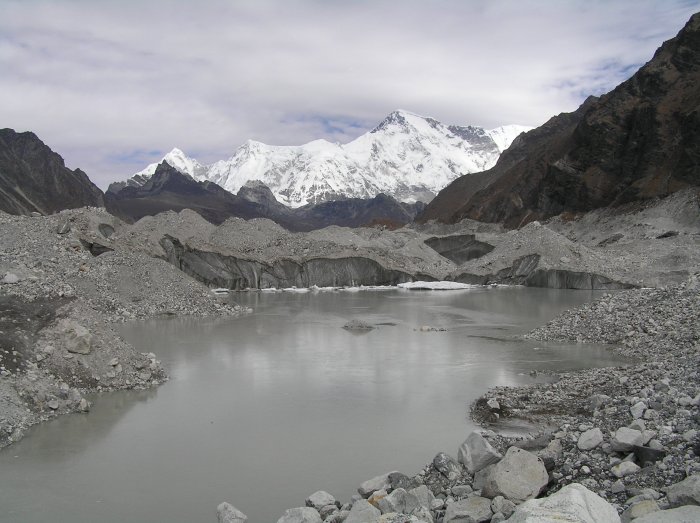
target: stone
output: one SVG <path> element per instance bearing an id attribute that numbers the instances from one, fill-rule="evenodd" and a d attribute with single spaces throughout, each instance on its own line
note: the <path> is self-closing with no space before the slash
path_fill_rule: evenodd
<path id="1" fill-rule="evenodd" d="M 382 489 L 374 492 L 367 498 L 369 503 L 378 508 L 378 504 L 379 500 L 380 500 L 388 495 L 388 491 Z"/>
<path id="2" fill-rule="evenodd" d="M 508 523 L 550 523 L 554 522 L 587 523 L 620 523 L 620 519 L 615 508 L 599 496 L 577 483 L 572 483 L 546 498 L 528 500 L 516 508 L 512 516 L 508 519 Z"/>
<path id="3" fill-rule="evenodd" d="M 451 488 L 451 492 L 456 498 L 460 498 L 464 497 L 473 492 L 473 488 L 468 485 L 457 485 Z"/>
<path id="4" fill-rule="evenodd" d="M 511 501 L 506 499 L 501 496 L 496 496 L 491 503 L 491 508 L 494 514 L 499 513 L 503 514 L 506 518 L 510 517 L 513 513 L 515 509 L 516 505 Z"/>
<path id="5" fill-rule="evenodd" d="M 660 510 L 656 501 L 646 499 L 630 505 L 621 515 L 621 519 L 622 523 L 628 523 L 641 517 Z"/>
<path id="6" fill-rule="evenodd" d="M 336 501 L 332 495 L 325 491 L 320 490 L 314 493 L 309 496 L 305 501 L 306 507 L 312 507 L 318 510 L 323 507 L 327 505 L 335 505 Z"/>
<path id="7" fill-rule="evenodd" d="M 613 483 L 611 487 L 611 491 L 614 495 L 615 494 L 621 493 L 626 491 L 626 487 L 623 481 L 619 479 Z"/>
<path id="8" fill-rule="evenodd" d="M 474 475 L 473 486 L 474 490 L 481 490 L 485 485 L 489 475 L 495 466 L 495 464 L 492 464 L 483 469 L 479 471 Z"/>
<path id="9" fill-rule="evenodd" d="M 459 463 L 453 458 L 444 452 L 439 452 L 434 458 L 432 463 L 436 470 L 437 470 L 450 481 L 454 481 L 461 476 L 462 470 Z"/>
<path id="10" fill-rule="evenodd" d="M 382 514 L 390 513 L 393 512 L 406 514 L 410 514 L 419 508 L 421 505 L 417 497 L 412 494 L 410 494 L 402 488 L 396 489 L 386 496 L 378 500 L 377 505 Z"/>
<path id="11" fill-rule="evenodd" d="M 432 507 L 432 502 L 434 501 L 435 497 L 430 489 L 425 485 L 421 485 L 415 488 L 408 491 L 409 494 L 415 496 L 421 506 L 426 508 L 431 511 Z"/>
<path id="12" fill-rule="evenodd" d="M 352 331 L 369 331 L 374 329 L 374 326 L 365 322 L 361 320 L 354 319 L 346 323 L 343 327 L 344 329 Z"/>
<path id="13" fill-rule="evenodd" d="M 487 406 L 492 410 L 500 410 L 500 404 L 497 399 L 492 398 L 487 401 Z"/>
<path id="14" fill-rule="evenodd" d="M 381 516 L 375 521 L 378 523 L 420 523 L 420 520 L 416 516 L 412 515 L 408 515 L 396 513 L 388 513 Z"/>
<path id="15" fill-rule="evenodd" d="M 362 483 L 358 489 L 358 493 L 364 498 L 368 498 L 372 493 L 378 490 L 384 490 L 388 491 L 391 487 L 391 483 L 389 479 L 390 474 L 398 471 L 393 471 L 388 473 L 377 476 Z"/>
<path id="16" fill-rule="evenodd" d="M 248 519 L 246 515 L 232 505 L 226 502 L 222 502 L 224 503 L 219 504 L 217 508 L 218 523 L 245 523 Z"/>
<path id="17" fill-rule="evenodd" d="M 626 427 L 621 427 L 616 432 L 611 442 L 612 450 L 618 452 L 626 452 L 632 450 L 634 445 L 642 445 L 643 439 L 642 432 L 637 430 Z"/>
<path id="18" fill-rule="evenodd" d="M 498 462 L 503 456 L 496 450 L 490 444 L 480 433 L 473 431 L 467 437 L 458 450 L 458 459 L 464 466 L 470 474 L 474 474 L 487 466 Z"/>
<path id="19" fill-rule="evenodd" d="M 408 491 L 409 490 L 419 486 L 421 482 L 414 478 L 409 477 L 402 473 L 398 472 L 394 472 L 389 475 L 390 489 L 403 488 Z"/>
<path id="20" fill-rule="evenodd" d="M 637 462 L 643 467 L 654 463 L 663 459 L 666 455 L 666 451 L 643 446 L 634 446 L 633 451 Z"/>
<path id="21" fill-rule="evenodd" d="M 326 523 L 344 523 L 344 522 L 349 514 L 349 510 L 341 510 L 328 516 L 324 521 Z"/>
<path id="22" fill-rule="evenodd" d="M 381 515 L 381 511 L 372 505 L 365 499 L 361 499 L 354 503 L 344 523 L 375 523 Z"/>
<path id="23" fill-rule="evenodd" d="M 48 407 L 52 410 L 57 410 L 59 407 L 59 403 L 56 399 L 52 399 L 47 403 Z"/>
<path id="24" fill-rule="evenodd" d="M 630 412 L 633 418 L 637 419 L 642 417 L 647 407 L 645 403 L 641 401 L 640 401 L 636 403 L 630 408 Z"/>
<path id="25" fill-rule="evenodd" d="M 327 505 L 318 509 L 321 519 L 325 521 L 331 514 L 333 514 L 339 510 L 337 506 L 338 505 L 332 504 L 334 505 Z"/>
<path id="26" fill-rule="evenodd" d="M 411 514 L 411 517 L 415 517 L 419 521 L 425 523 L 434 523 L 434 519 L 430 509 L 421 506 Z"/>
<path id="27" fill-rule="evenodd" d="M 514 447 L 510 447 L 501 461 L 494 466 L 490 473 L 482 490 L 482 495 L 489 498 L 493 498 L 500 495 L 517 503 L 537 496 L 548 483 L 549 477 L 542 460 L 535 455 L 525 450 Z"/>
<path id="28" fill-rule="evenodd" d="M 698 431 L 695 429 L 689 429 L 682 434 L 682 438 L 687 442 L 692 442 L 696 439 L 698 435 Z"/>
<path id="29" fill-rule="evenodd" d="M 76 322 L 71 320 L 64 319 L 59 322 L 60 328 L 64 334 L 64 339 L 67 351 L 71 353 L 81 354 L 85 355 L 90 353 L 92 348 L 92 336 L 86 328 Z"/>
<path id="30" fill-rule="evenodd" d="M 578 440 L 577 445 L 579 449 L 584 451 L 591 450 L 595 448 L 603 442 L 603 436 L 602 431 L 598 428 L 593 428 L 582 433 Z"/>
<path id="31" fill-rule="evenodd" d="M 632 462 L 628 461 L 624 461 L 616 465 L 611 468 L 611 472 L 618 478 L 622 478 L 638 472 L 642 469 L 639 466 Z"/>
<path id="32" fill-rule="evenodd" d="M 276 523 L 321 523 L 322 520 L 317 510 L 309 507 L 299 507 L 286 510 L 281 518 Z"/>
<path id="33" fill-rule="evenodd" d="M 651 513 L 634 520 L 634 523 L 697 523 L 700 519 L 700 507 L 696 506 L 684 506 L 682 507 L 660 511 Z"/>
<path id="34" fill-rule="evenodd" d="M 673 508 L 683 505 L 700 505 L 700 474 L 695 474 L 678 483 L 671 485 L 667 491 L 667 495 L 670 507 Z"/>
<path id="35" fill-rule="evenodd" d="M 560 460 L 563 455 L 563 447 L 560 439 L 554 439 L 543 449 L 537 453 L 537 456 L 541 458 L 545 464 L 545 468 L 549 471 L 553 470 L 558 460 Z"/>
<path id="36" fill-rule="evenodd" d="M 591 410 L 596 410 L 610 402 L 612 398 L 610 396 L 602 394 L 595 394 L 589 398 L 589 403 L 591 407 Z"/>
<path id="37" fill-rule="evenodd" d="M 491 500 L 478 496 L 474 496 L 463 500 L 457 501 L 448 506 L 442 523 L 478 523 L 490 521 L 493 514 L 491 507 Z"/>
<path id="38" fill-rule="evenodd" d="M 21 278 L 17 275 L 13 273 L 7 272 L 4 276 L 0 282 L 0 283 L 5 284 L 15 284 L 20 282 Z"/>
<path id="39" fill-rule="evenodd" d="M 71 229 L 70 221 L 66 220 L 62 222 L 56 227 L 56 233 L 60 235 L 63 235 L 68 233 L 72 230 Z"/>

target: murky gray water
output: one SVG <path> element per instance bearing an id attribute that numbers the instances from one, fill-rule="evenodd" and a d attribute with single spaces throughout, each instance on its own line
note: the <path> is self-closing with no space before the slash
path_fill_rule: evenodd
<path id="1" fill-rule="evenodd" d="M 528 383 L 530 369 L 570 369 L 618 363 L 603 348 L 546 346 L 507 339 L 548 320 L 562 310 L 595 298 L 590 292 L 516 288 L 488 288 L 465 291 L 385 291 L 260 294 L 237 294 L 236 299 L 257 309 L 255 315 L 233 320 L 174 320 L 126 326 L 122 334 L 142 351 L 154 351 L 169 368 L 173 379 L 154 391 L 109 393 L 96 396 L 91 414 L 67 416 L 34 429 L 24 440 L 0 452 L 0 522 L 86 522 L 216 522 L 215 506 L 225 499 L 249 515 L 251 522 L 274 523 L 286 508 L 303 505 L 306 495 L 323 488 L 346 502 L 361 481 L 394 468 L 413 475 L 441 449 L 453 454 L 472 426 L 467 419 L 468 404 L 491 386 Z M 366 334 L 349 333 L 340 327 L 353 318 L 385 324 Z M 418 332 L 420 325 L 446 327 L 447 332 Z"/>

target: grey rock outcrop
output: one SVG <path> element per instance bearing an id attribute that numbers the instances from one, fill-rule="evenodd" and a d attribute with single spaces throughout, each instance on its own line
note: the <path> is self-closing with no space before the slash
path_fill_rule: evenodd
<path id="1" fill-rule="evenodd" d="M 373 492 L 380 490 L 388 490 L 391 488 L 391 484 L 389 476 L 398 471 L 393 471 L 372 478 L 363 482 L 358 489 L 358 493 L 364 498 L 368 498 Z"/>
<path id="2" fill-rule="evenodd" d="M 503 456 L 495 449 L 489 443 L 480 433 L 473 430 L 459 448 L 458 455 L 458 459 L 464 466 L 470 474 L 474 474 L 489 465 L 498 462 Z"/>
<path id="3" fill-rule="evenodd" d="M 377 507 L 381 510 L 382 514 L 393 512 L 407 514 L 411 514 L 420 508 L 421 504 L 418 498 L 414 495 L 401 488 L 396 489 L 386 496 L 380 499 L 377 503 Z"/>
<path id="4" fill-rule="evenodd" d="M 336 501 L 332 495 L 325 491 L 320 490 L 314 493 L 309 496 L 305 501 L 307 507 L 311 507 L 319 510 L 323 507 L 329 505 L 335 505 Z"/>
<path id="5" fill-rule="evenodd" d="M 528 451 L 515 447 L 510 447 L 502 460 L 493 467 L 482 490 L 482 495 L 489 498 L 493 498 L 500 495 L 516 503 L 524 501 L 537 496 L 548 483 L 549 478 L 542 460 Z"/>
<path id="6" fill-rule="evenodd" d="M 444 452 L 440 452 L 433 458 L 433 466 L 444 476 L 451 481 L 455 480 L 461 476 L 462 472 L 459 462 Z"/>

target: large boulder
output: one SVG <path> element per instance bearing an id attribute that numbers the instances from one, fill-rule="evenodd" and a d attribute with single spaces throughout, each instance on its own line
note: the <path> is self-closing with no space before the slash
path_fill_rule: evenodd
<path id="1" fill-rule="evenodd" d="M 459 448 L 458 453 L 458 461 L 463 464 L 469 473 L 473 475 L 480 470 L 491 464 L 497 463 L 503 456 L 495 449 L 489 443 L 480 433 L 473 430 Z"/>
<path id="2" fill-rule="evenodd" d="M 354 503 L 344 523 L 375 523 L 381 515 L 381 511 L 372 505 L 365 499 L 361 499 Z"/>
<path id="3" fill-rule="evenodd" d="M 414 495 L 421 506 L 429 510 L 430 510 L 435 497 L 431 490 L 425 485 L 421 485 L 417 487 L 408 491 L 408 493 Z"/>
<path id="4" fill-rule="evenodd" d="M 381 511 L 382 514 L 394 512 L 397 513 L 410 514 L 422 506 L 418 498 L 414 495 L 409 493 L 403 488 L 396 489 L 386 496 L 377 501 L 377 506 Z"/>
<path id="5" fill-rule="evenodd" d="M 246 515 L 232 505 L 226 502 L 222 502 L 224 503 L 219 504 L 217 508 L 218 523 L 245 523 L 248 519 Z"/>
<path id="6" fill-rule="evenodd" d="M 625 427 L 621 427 L 616 432 L 611 442 L 612 450 L 618 452 L 627 452 L 632 450 L 635 445 L 644 445 L 644 437 L 641 431 Z"/>
<path id="7" fill-rule="evenodd" d="M 454 458 L 443 452 L 439 452 L 433 459 L 433 466 L 445 477 L 449 480 L 453 481 L 460 477 L 462 473 L 461 465 Z"/>
<path id="8" fill-rule="evenodd" d="M 364 498 L 368 498 L 372 493 L 378 490 L 390 490 L 391 486 L 390 475 L 395 473 L 398 471 L 393 471 L 372 478 L 363 482 L 358 489 L 358 493 Z"/>
<path id="9" fill-rule="evenodd" d="M 546 498 L 529 500 L 517 507 L 512 516 L 508 519 L 508 523 L 551 523 L 555 522 L 570 523 L 620 523 L 620 519 L 615 508 L 603 499 L 580 484 L 573 483 L 564 487 L 559 491 Z"/>
<path id="10" fill-rule="evenodd" d="M 677 508 L 649 513 L 637 519 L 633 520 L 636 523 L 696 523 L 700 521 L 700 506 L 689 505 Z"/>
<path id="11" fill-rule="evenodd" d="M 286 510 L 282 517 L 276 523 L 322 523 L 322 520 L 317 510 L 309 507 L 300 507 Z"/>
<path id="12" fill-rule="evenodd" d="M 443 523 L 478 523 L 490 521 L 493 515 L 491 508 L 491 500 L 483 497 L 474 496 L 463 500 L 455 502 L 449 505 L 444 516 Z"/>
<path id="13" fill-rule="evenodd" d="M 312 507 L 318 510 L 325 506 L 330 505 L 335 505 L 336 501 L 332 495 L 325 491 L 317 491 L 309 496 L 305 501 L 307 507 Z"/>
<path id="14" fill-rule="evenodd" d="M 600 445 L 603 441 L 603 436 L 602 431 L 598 428 L 593 428 L 582 433 L 578 440 L 577 445 L 579 449 L 584 451 L 591 450 Z"/>
<path id="15" fill-rule="evenodd" d="M 548 483 L 549 477 L 542 460 L 528 451 L 515 447 L 510 447 L 502 460 L 493 467 L 482 490 L 482 495 L 489 498 L 493 498 L 499 495 L 517 503 L 536 497 Z"/>
<path id="16" fill-rule="evenodd" d="M 90 353 L 92 348 L 92 336 L 86 328 L 74 321 L 66 319 L 60 321 L 60 329 L 64 335 L 64 340 L 67 351 L 73 353 L 81 354 L 85 355 Z"/>
<path id="17" fill-rule="evenodd" d="M 700 505 L 700 473 L 687 478 L 684 480 L 669 487 L 667 491 L 667 495 L 670 507 L 672 508 L 684 505 Z"/>

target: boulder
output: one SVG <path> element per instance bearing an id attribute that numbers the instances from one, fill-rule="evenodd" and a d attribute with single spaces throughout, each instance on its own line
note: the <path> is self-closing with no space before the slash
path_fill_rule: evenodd
<path id="1" fill-rule="evenodd" d="M 603 499 L 580 484 L 571 483 L 549 497 L 538 499 L 532 499 L 517 507 L 512 516 L 508 519 L 508 523 L 548 523 L 553 522 L 588 523 L 620 523 L 620 519 L 615 508 Z"/>
<path id="2" fill-rule="evenodd" d="M 354 503 L 344 523 L 375 523 L 381 515 L 381 511 L 372 505 L 365 499 L 361 499 Z"/>
<path id="3" fill-rule="evenodd" d="M 666 452 L 663 450 L 655 449 L 650 447 L 640 446 L 634 446 L 633 449 L 634 454 L 638 462 L 643 467 L 654 463 L 661 460 L 666 456 Z"/>
<path id="4" fill-rule="evenodd" d="M 517 503 L 537 496 L 548 483 L 549 477 L 542 460 L 528 451 L 511 446 L 502 460 L 493 467 L 482 490 L 482 495 L 489 498 L 493 498 L 499 495 Z"/>
<path id="5" fill-rule="evenodd" d="M 312 507 L 318 510 L 323 507 L 329 505 L 335 505 L 336 501 L 332 495 L 325 491 L 320 490 L 314 493 L 309 496 L 305 501 L 306 507 Z"/>
<path id="6" fill-rule="evenodd" d="M 433 466 L 445 477 L 449 480 L 453 481 L 460 477 L 462 473 L 461 465 L 453 458 L 444 452 L 440 452 L 433 458 Z"/>
<path id="7" fill-rule="evenodd" d="M 511 501 L 506 499 L 501 496 L 496 496 L 491 503 L 491 508 L 494 514 L 499 513 L 503 514 L 506 518 L 510 517 L 513 513 L 515 509 L 516 505 Z"/>
<path id="8" fill-rule="evenodd" d="M 397 513 L 388 513 L 381 516 L 377 521 L 377 523 L 422 523 L 422 521 L 417 517 L 413 515 L 408 515 Z"/>
<path id="9" fill-rule="evenodd" d="M 634 520 L 634 523 L 697 523 L 700 519 L 700 507 L 690 505 L 672 509 L 654 512 L 643 516 Z"/>
<path id="10" fill-rule="evenodd" d="M 667 491 L 667 495 L 670 507 L 673 508 L 683 505 L 700 505 L 700 474 L 695 474 L 678 483 L 671 485 Z"/>
<path id="11" fill-rule="evenodd" d="M 635 473 L 642 469 L 639 466 L 632 462 L 624 461 L 616 465 L 611 468 L 611 472 L 618 478 L 622 478 Z"/>
<path id="12" fill-rule="evenodd" d="M 286 510 L 282 517 L 276 523 L 321 523 L 322 521 L 318 511 L 309 507 L 300 507 Z"/>
<path id="13" fill-rule="evenodd" d="M 217 506 L 218 523 L 243 523 L 248 520 L 247 516 L 237 509 L 232 505 L 226 502 L 223 502 Z"/>
<path id="14" fill-rule="evenodd" d="M 382 489 L 374 492 L 367 498 L 368 502 L 374 506 L 378 508 L 379 508 L 378 503 L 380 500 L 388 495 L 388 491 Z"/>
<path id="15" fill-rule="evenodd" d="M 642 417 L 647 407 L 645 403 L 641 401 L 640 401 L 636 403 L 630 408 L 630 413 L 634 419 L 637 419 Z"/>
<path id="16" fill-rule="evenodd" d="M 60 223 L 56 228 L 56 233 L 59 235 L 64 235 L 70 232 L 71 230 L 71 225 L 69 221 L 65 220 Z"/>
<path id="17" fill-rule="evenodd" d="M 368 498 L 372 493 L 378 490 L 391 490 L 391 484 L 389 476 L 398 471 L 393 471 L 388 473 L 377 476 L 362 483 L 358 489 L 358 493 L 364 498 Z"/>
<path id="18" fill-rule="evenodd" d="M 485 485 L 489 475 L 495 466 L 495 464 L 492 464 L 477 472 L 474 476 L 473 483 L 472 485 L 474 490 L 481 490 Z"/>
<path id="19" fill-rule="evenodd" d="M 603 442 L 603 436 L 602 431 L 598 428 L 593 428 L 582 433 L 578 440 L 577 445 L 579 449 L 584 451 L 591 450 L 595 448 Z"/>
<path id="20" fill-rule="evenodd" d="M 92 336 L 86 328 L 76 322 L 71 320 L 63 319 L 60 323 L 60 328 L 63 332 L 65 345 L 68 352 L 86 355 L 90 353 L 92 348 Z"/>
<path id="21" fill-rule="evenodd" d="M 382 514 L 390 513 L 393 512 L 406 514 L 410 514 L 422 506 L 416 496 L 407 492 L 407 491 L 402 488 L 396 489 L 386 496 L 378 500 L 377 506 L 381 511 Z"/>
<path id="22" fill-rule="evenodd" d="M 402 488 L 406 490 L 410 490 L 417 487 L 421 484 L 418 479 L 409 477 L 402 473 L 398 472 L 394 472 L 389 474 L 388 479 L 389 477 L 390 486 L 391 489 Z"/>
<path id="23" fill-rule="evenodd" d="M 328 516 L 324 521 L 324 523 L 344 523 L 350 512 L 346 510 L 341 510 Z"/>
<path id="24" fill-rule="evenodd" d="M 463 500 L 454 502 L 448 506 L 442 523 L 478 523 L 490 521 L 493 514 L 491 507 L 491 500 L 483 497 L 475 496 Z"/>
<path id="25" fill-rule="evenodd" d="M 332 505 L 327 505 L 318 509 L 321 519 L 325 521 L 328 517 L 335 513 L 339 511 L 338 506 L 334 504 Z"/>
<path id="26" fill-rule="evenodd" d="M 432 503 L 435 497 L 430 489 L 425 485 L 421 485 L 415 488 L 408 491 L 409 494 L 415 496 L 421 506 L 430 510 L 432 506 Z"/>
<path id="27" fill-rule="evenodd" d="M 642 432 L 637 430 L 626 427 L 621 427 L 616 432 L 611 442 L 612 450 L 618 452 L 626 452 L 631 450 L 636 445 L 643 445 L 643 436 Z"/>
<path id="28" fill-rule="evenodd" d="M 458 453 L 458 459 L 464 466 L 470 474 L 474 474 L 489 465 L 498 462 L 503 456 L 489 444 L 490 443 L 479 433 L 473 430 L 459 448 Z"/>
<path id="29" fill-rule="evenodd" d="M 622 523 L 628 523 L 641 517 L 659 511 L 659 507 L 655 500 L 644 499 L 630 505 L 621 515 L 621 519 Z"/>
<path id="30" fill-rule="evenodd" d="M 15 284 L 20 282 L 21 278 L 17 275 L 13 273 L 7 272 L 4 276 L 0 282 L 0 283 L 5 284 Z"/>

